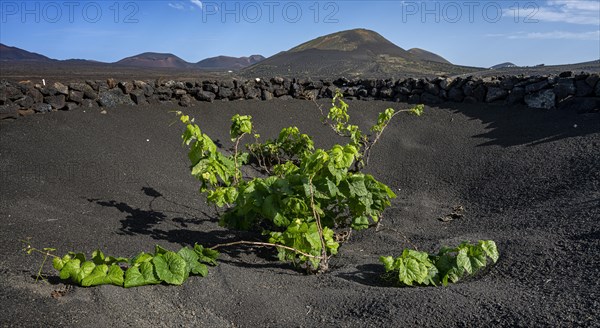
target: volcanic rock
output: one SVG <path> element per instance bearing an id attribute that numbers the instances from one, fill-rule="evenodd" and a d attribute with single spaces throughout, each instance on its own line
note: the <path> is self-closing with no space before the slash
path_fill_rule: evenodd
<path id="1" fill-rule="evenodd" d="M 525 96 L 525 102 L 528 106 L 532 108 L 543 109 L 550 109 L 555 107 L 555 103 L 556 97 L 552 90 L 544 90 L 533 94 L 529 94 Z"/>
<path id="2" fill-rule="evenodd" d="M 101 106 L 110 108 L 111 107 L 115 107 L 119 105 L 133 105 L 135 104 L 129 95 L 124 94 L 120 89 L 115 89 L 117 88 L 101 93 L 99 100 Z"/>

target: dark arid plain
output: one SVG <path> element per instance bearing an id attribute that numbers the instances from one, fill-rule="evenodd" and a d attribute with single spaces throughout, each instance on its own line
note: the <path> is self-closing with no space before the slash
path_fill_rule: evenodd
<path id="1" fill-rule="evenodd" d="M 396 115 L 373 150 L 367 171 L 397 194 L 378 228 L 353 233 L 331 260 L 328 273 L 311 275 L 279 261 L 274 249 L 243 246 L 223 248 L 218 263 L 205 278 L 191 277 L 181 286 L 155 285 L 128 289 L 107 285 L 85 289 L 61 280 L 48 262 L 41 269 L 46 281 L 35 281 L 44 256 L 24 253 L 21 240 L 28 240 L 35 248 L 54 247 L 57 253 L 103 251 L 106 255 L 132 257 L 142 251 L 152 252 L 156 243 L 172 250 L 198 243 L 208 246 L 241 240 L 264 241 L 262 235 L 220 228 L 216 209 L 198 192 L 199 184 L 190 174 L 186 148 L 182 146 L 182 127 L 173 111 L 181 110 L 195 118 L 198 125 L 225 151 L 230 150 L 230 118 L 237 113 L 252 115 L 255 130 L 264 138 L 275 138 L 282 127 L 294 126 L 314 137 L 316 147 L 325 148 L 346 141 L 322 124 L 314 102 L 288 99 L 193 102 L 191 107 L 180 107 L 177 101 L 150 104 L 104 106 L 80 107 L 34 114 L 0 121 L 0 327 L 545 327 L 600 327 L 600 114 L 596 107 L 584 113 L 576 108 L 533 109 L 522 104 L 447 102 L 426 106 L 423 116 Z M 405 51 L 374 33 L 362 29 L 320 37 L 238 71 L 214 71 L 186 68 L 140 68 L 82 61 L 57 61 L 52 59 L 0 61 L 0 80 L 33 84 L 62 82 L 151 80 L 156 81 L 192 81 L 283 76 L 326 78 L 466 76 L 543 75 L 572 71 L 600 72 L 598 61 L 574 65 L 516 68 L 494 70 L 452 65 L 439 56 L 421 50 Z M 384 271 L 379 255 L 399 256 L 406 247 L 435 253 L 443 246 L 494 239 L 501 255 L 497 263 L 448 287 L 394 287 L 380 277 Z M 372 100 L 348 100 L 351 122 L 365 129 L 377 123 L 377 114 L 387 108 L 408 109 L 409 103 Z M 460 206 L 463 216 L 441 221 Z M 597 100 L 598 91 L 585 91 L 586 99 Z M 316 99 L 326 110 L 332 99 Z M 172 54 L 161 54 L 171 62 L 177 62 Z M 16 56 L 33 56 L 17 49 Z"/>

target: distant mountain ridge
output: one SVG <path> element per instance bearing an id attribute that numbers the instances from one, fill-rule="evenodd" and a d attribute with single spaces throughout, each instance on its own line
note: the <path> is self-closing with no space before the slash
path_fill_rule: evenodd
<path id="1" fill-rule="evenodd" d="M 137 67 L 160 68 L 189 68 L 193 65 L 175 55 L 168 53 L 164 53 L 146 52 L 140 54 L 124 58 L 116 62 L 115 64 L 122 65 Z"/>
<path id="2" fill-rule="evenodd" d="M 135 67 L 146 68 L 174 68 L 178 69 L 193 68 L 223 70 L 223 69 L 236 70 L 255 64 L 266 58 L 261 55 L 252 55 L 248 57 L 240 57 L 220 56 L 203 59 L 197 63 L 190 63 L 171 53 L 165 53 L 147 52 L 124 58 L 114 63 L 109 63 L 83 59 L 76 59 L 58 60 L 47 57 L 43 55 L 31 52 L 15 47 L 5 45 L 0 42 L 0 61 L 13 61 L 24 62 L 28 61 L 43 62 L 53 62 L 95 65 L 111 65 Z"/>
<path id="3" fill-rule="evenodd" d="M 354 29 L 334 33 L 319 37 L 301 44 L 287 51 L 290 53 L 301 52 L 316 49 L 314 50 L 349 52 L 359 52 L 386 53 L 391 55 L 404 56 L 411 56 L 408 52 L 394 44 L 376 32 L 365 29 Z"/>
<path id="4" fill-rule="evenodd" d="M 499 64 L 498 64 L 491 67 L 489 68 L 492 69 L 511 68 L 518 67 L 517 65 L 511 62 L 507 62 Z"/>
<path id="5" fill-rule="evenodd" d="M 220 56 L 208 58 L 202 60 L 195 64 L 196 67 L 203 68 L 211 68 L 218 69 L 216 68 L 229 69 L 241 69 L 255 64 L 265 59 L 265 57 L 261 55 L 252 55 L 248 57 L 240 57 Z"/>
<path id="6" fill-rule="evenodd" d="M 207 72 L 224 73 L 228 70 L 236 70 L 238 75 L 255 78 L 276 76 L 322 78 L 342 77 L 351 78 L 391 78 L 449 76 L 468 74 L 499 74 L 493 69 L 503 69 L 503 72 L 561 72 L 569 70 L 599 71 L 600 61 L 596 59 L 588 62 L 558 65 L 518 66 L 510 62 L 494 65 L 492 69 L 454 65 L 439 55 L 419 48 L 406 50 L 396 45 L 374 31 L 363 29 L 355 29 L 325 35 L 302 43 L 286 51 L 280 52 L 268 58 L 258 55 L 243 57 L 218 56 L 204 59 L 196 63 L 190 63 L 170 53 L 162 53 L 148 52 L 125 58 L 115 63 L 109 63 L 83 59 L 56 60 L 43 55 L 0 43 L 0 60 L 4 71 L 12 65 L 26 68 L 49 65 L 61 71 L 67 70 L 75 72 L 79 69 L 89 67 L 97 72 L 126 70 L 130 66 L 130 71 L 137 72 L 136 68 L 156 68 L 185 70 L 203 70 Z M 161 69 L 160 74 L 166 74 Z"/>
<path id="7" fill-rule="evenodd" d="M 417 48 L 412 48 L 407 51 L 422 60 L 423 60 L 442 63 L 448 64 L 452 64 L 452 63 L 439 55 L 436 54 L 423 49 Z"/>
<path id="8" fill-rule="evenodd" d="M 310 40 L 288 50 L 281 52 L 243 70 L 242 74 L 250 76 L 271 76 L 275 75 L 316 77 L 335 76 L 358 77 L 371 77 L 378 76 L 397 77 L 411 75 L 447 75 L 467 73 L 482 69 L 452 65 L 440 56 L 424 50 L 410 52 L 396 45 L 376 32 L 365 29 L 354 29 L 330 34 Z"/>
<path id="9" fill-rule="evenodd" d="M 28 51 L 15 47 L 8 46 L 0 43 L 0 60 L 3 61 L 15 60 L 18 61 L 55 61 L 55 60 L 40 54 Z"/>
<path id="10" fill-rule="evenodd" d="M 173 54 L 167 53 L 158 53 L 148 52 L 125 58 L 115 63 L 115 64 L 124 65 L 135 67 L 160 68 L 191 68 L 214 69 L 222 69 L 235 70 L 244 68 L 262 61 L 265 57 L 258 55 L 254 55 L 247 57 L 240 57 L 220 56 L 207 58 L 196 63 L 190 63 Z"/>

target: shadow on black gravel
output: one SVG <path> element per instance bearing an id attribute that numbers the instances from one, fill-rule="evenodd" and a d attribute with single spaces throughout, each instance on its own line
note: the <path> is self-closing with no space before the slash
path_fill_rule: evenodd
<path id="1" fill-rule="evenodd" d="M 520 145 L 527 145 L 532 146 L 544 143 L 553 142 L 561 139 L 592 134 L 600 131 L 600 113 L 577 113 L 571 110 L 561 109 L 544 110 L 527 108 L 523 105 L 481 104 L 474 104 L 470 105 L 462 104 L 445 103 L 440 107 L 450 109 L 457 113 L 461 113 L 475 120 L 479 120 L 487 126 L 488 132 L 472 136 L 473 138 L 489 140 L 478 145 L 483 146 L 498 145 L 504 147 L 508 147 Z"/>
<path id="2" fill-rule="evenodd" d="M 394 285 L 382 279 L 382 275 L 384 272 L 382 265 L 372 264 L 366 264 L 362 265 L 358 265 L 355 271 L 347 272 L 343 272 L 337 273 L 334 275 L 345 280 L 357 283 L 364 285 L 376 287 L 390 287 Z"/>
<path id="3" fill-rule="evenodd" d="M 152 198 L 145 209 L 133 206 L 127 203 L 114 200 L 104 200 L 92 198 L 87 198 L 87 201 L 105 207 L 112 207 L 127 215 L 121 222 L 120 234 L 127 235 L 135 235 L 140 234 L 153 235 L 155 231 L 153 227 L 165 222 L 170 222 L 167 214 L 177 216 L 170 220 L 179 227 L 188 227 L 191 225 L 198 225 L 208 221 L 211 222 L 218 222 L 218 217 L 210 215 L 204 211 L 184 204 L 181 204 L 167 198 L 155 189 L 150 187 L 142 187 L 141 190 L 145 195 Z M 154 202 L 159 198 L 168 204 L 185 209 L 181 211 L 168 210 L 164 209 L 158 210 L 154 208 Z M 192 212 L 202 213 L 205 218 L 196 217 Z"/>
<path id="4" fill-rule="evenodd" d="M 235 242 L 243 240 L 248 241 L 264 241 L 264 237 L 260 233 L 249 231 L 237 231 L 222 229 L 206 231 L 196 229 L 201 225 L 207 223 L 215 224 L 220 220 L 217 216 L 196 208 L 170 200 L 157 190 L 151 187 L 142 187 L 141 190 L 144 195 L 152 198 L 144 208 L 137 207 L 122 201 L 87 198 L 89 202 L 105 207 L 114 208 L 126 215 L 120 222 L 119 234 L 131 236 L 138 235 L 145 235 L 157 240 L 165 241 L 183 246 L 191 246 L 197 243 L 207 247 Z M 294 269 L 291 265 L 278 262 L 276 250 L 269 248 L 259 247 L 251 245 L 236 245 L 232 247 L 225 247 L 219 248 L 220 252 L 229 256 L 232 260 L 222 260 L 219 261 L 241 267 L 254 268 L 275 268 L 287 270 Z M 168 204 L 185 210 L 168 210 L 161 208 L 155 208 L 154 201 L 160 199 Z M 191 212 L 202 213 L 201 218 Z M 170 226 L 174 229 L 164 229 L 165 226 Z"/>

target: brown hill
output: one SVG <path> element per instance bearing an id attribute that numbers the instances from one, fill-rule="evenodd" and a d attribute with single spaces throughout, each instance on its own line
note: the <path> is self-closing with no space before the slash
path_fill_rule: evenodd
<path id="1" fill-rule="evenodd" d="M 416 57 L 422 60 L 436 62 L 448 64 L 453 64 L 444 58 L 436 54 L 423 49 L 417 48 L 413 48 L 408 50 L 408 52 L 412 54 Z"/>
<path id="2" fill-rule="evenodd" d="M 55 61 L 55 60 L 39 54 L 31 52 L 15 47 L 8 46 L 0 43 L 0 61 L 35 61 L 46 62 Z"/>
<path id="3" fill-rule="evenodd" d="M 241 69 L 250 66 L 259 62 L 265 59 L 265 57 L 261 55 L 253 55 L 248 57 L 241 57 L 219 56 L 215 57 L 207 58 L 195 64 L 195 66 L 199 68 L 212 69 Z"/>
<path id="4" fill-rule="evenodd" d="M 463 67 L 441 62 L 426 61 L 394 44 L 376 32 L 364 29 L 354 29 L 326 35 L 304 43 L 289 50 L 279 53 L 243 70 L 243 74 L 249 76 L 269 76 L 273 75 L 319 77 L 345 76 L 350 77 L 382 77 L 391 78 L 407 76 L 426 76 L 463 74 L 481 69 L 479 68 Z"/>
<path id="5" fill-rule="evenodd" d="M 518 67 L 517 65 L 511 62 L 506 62 L 504 63 L 498 64 L 491 67 L 489 68 L 492 69 L 498 69 L 509 68 L 513 68 Z"/>
<path id="6" fill-rule="evenodd" d="M 116 64 L 126 66 L 142 67 L 153 68 L 188 68 L 194 65 L 172 54 L 168 53 L 159 53 L 147 52 L 122 59 L 115 63 Z"/>
<path id="7" fill-rule="evenodd" d="M 337 51 L 350 53 L 371 54 L 383 53 L 400 57 L 412 57 L 408 52 L 392 43 L 379 34 L 373 31 L 365 29 L 354 29 L 326 35 L 304 43 L 289 50 L 290 53 L 296 53 L 314 49 L 328 51 Z"/>

